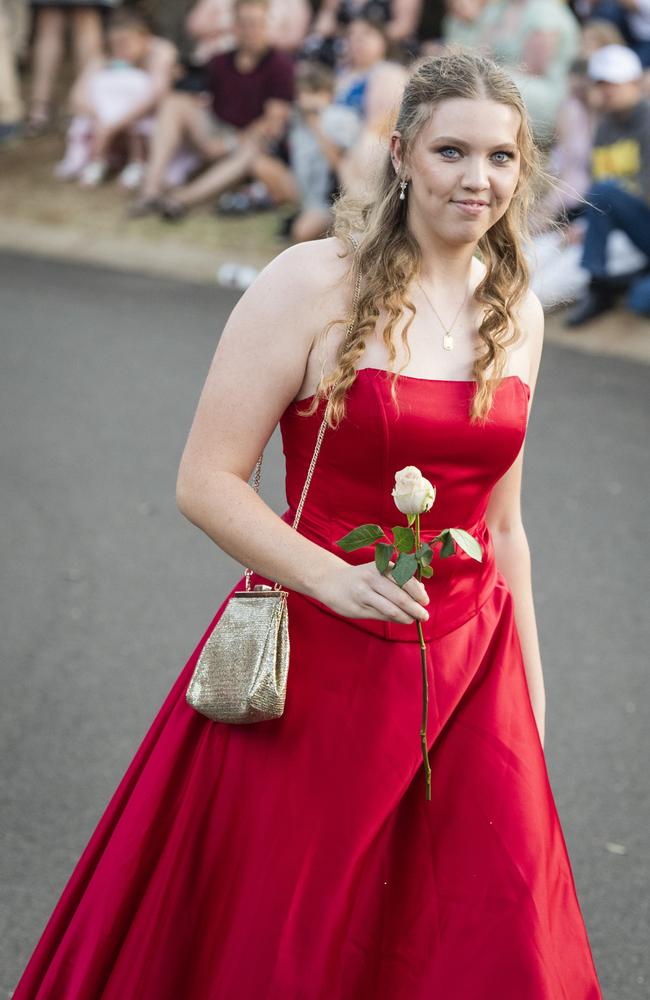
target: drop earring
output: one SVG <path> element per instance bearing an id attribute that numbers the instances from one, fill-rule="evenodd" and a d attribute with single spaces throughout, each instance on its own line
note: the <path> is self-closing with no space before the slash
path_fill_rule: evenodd
<path id="1" fill-rule="evenodd" d="M 401 191 L 399 196 L 400 200 L 405 200 L 405 190 L 407 186 L 408 181 L 404 180 L 403 179 L 400 183 L 400 185 Z"/>

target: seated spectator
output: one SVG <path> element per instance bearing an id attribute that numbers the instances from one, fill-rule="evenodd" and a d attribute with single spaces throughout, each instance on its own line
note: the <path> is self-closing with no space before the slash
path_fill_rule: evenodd
<path id="1" fill-rule="evenodd" d="M 24 111 L 17 65 L 19 58 L 22 54 L 26 32 L 26 6 L 23 0 L 0 0 L 0 146 L 20 136 Z"/>
<path id="2" fill-rule="evenodd" d="M 356 18 L 367 14 L 383 22 L 386 37 L 393 47 L 394 58 L 400 57 L 402 61 L 412 58 L 418 53 L 419 47 L 418 33 L 423 15 L 423 0 L 321 0 L 313 27 L 312 38 L 335 38 Z M 429 7 L 433 1 L 429 0 Z"/>
<path id="3" fill-rule="evenodd" d="M 137 187 L 142 180 L 147 139 L 152 130 L 153 116 L 160 102 L 170 89 L 177 59 L 176 49 L 171 42 L 152 34 L 144 17 L 134 11 L 124 10 L 114 12 L 109 23 L 108 40 L 109 57 L 92 60 L 76 82 L 71 93 L 73 117 L 67 133 L 67 145 L 64 157 L 54 170 L 60 179 L 78 178 L 85 186 L 93 186 L 101 182 L 108 172 L 110 157 L 120 143 L 126 146 L 126 165 L 120 175 L 120 182 L 127 187 Z"/>
<path id="4" fill-rule="evenodd" d="M 379 154 L 387 140 L 391 122 L 401 98 L 408 75 L 406 68 L 388 58 L 394 50 L 387 36 L 381 19 L 369 10 L 364 14 L 353 17 L 347 29 L 345 59 L 338 68 L 335 102 L 356 111 L 360 116 L 363 127 L 356 142 L 341 162 L 339 168 L 340 179 L 346 190 L 362 191 L 374 164 L 379 162 Z"/>
<path id="5" fill-rule="evenodd" d="M 602 113 L 596 132 L 592 154 L 592 183 L 586 195 L 589 205 L 585 206 L 584 217 L 586 226 L 582 252 L 582 265 L 590 274 L 589 288 L 566 320 L 568 326 L 577 327 L 612 308 L 621 289 L 620 280 L 614 281 L 608 253 L 608 238 L 614 229 L 623 231 L 646 257 L 650 260 L 650 103 L 642 97 L 643 66 L 637 54 L 625 46 L 611 45 L 594 52 L 589 63 L 589 74 L 599 94 Z M 643 273 L 629 282 L 628 307 L 639 313 L 650 316 L 650 275 Z"/>
<path id="6" fill-rule="evenodd" d="M 81 73 L 91 59 L 101 57 L 103 50 L 102 25 L 102 13 L 120 5 L 121 0 L 31 0 L 31 5 L 34 10 L 34 33 L 31 64 L 31 89 L 25 131 L 26 136 L 36 136 L 48 130 L 54 119 L 54 99 L 66 45 L 66 37 L 70 37 L 76 73 Z"/>
<path id="7" fill-rule="evenodd" d="M 180 218 L 190 208 L 250 178 L 262 181 L 277 200 L 285 200 L 286 158 L 283 164 L 281 158 L 294 91 L 294 66 L 289 56 L 273 48 L 268 41 L 268 0 L 236 0 L 235 30 L 237 38 L 237 49 L 213 57 L 208 64 L 209 105 L 199 96 L 186 92 L 172 92 L 163 102 L 152 140 L 151 153 L 140 197 L 130 206 L 131 217 L 157 213 L 170 220 Z M 210 167 L 197 178 L 165 198 L 166 169 L 182 143 L 189 140 Z"/>
<path id="8" fill-rule="evenodd" d="M 291 121 L 288 140 L 290 167 L 296 183 L 296 194 L 294 199 L 300 206 L 299 213 L 292 219 L 288 236 L 297 241 L 316 239 L 325 234 L 332 220 L 332 198 L 338 186 L 338 172 L 343 154 L 355 143 L 361 128 L 361 120 L 355 110 L 333 102 L 335 83 L 333 71 L 319 64 L 302 63 L 298 69 L 296 84 L 297 92 L 296 105 Z"/>
<path id="9" fill-rule="evenodd" d="M 555 140 L 549 152 L 547 170 L 557 182 L 540 202 L 538 213 L 541 225 L 545 219 L 554 222 L 566 222 L 582 211 L 583 199 L 590 182 L 590 159 L 596 123 L 596 114 L 589 101 L 590 83 L 587 74 L 587 62 L 579 59 L 570 69 L 568 94 L 558 113 Z M 537 212 L 531 220 L 531 230 L 538 231 Z"/>
<path id="10" fill-rule="evenodd" d="M 205 63 L 213 56 L 236 48 L 236 38 L 234 20 L 234 0 L 198 0 L 187 16 L 185 23 L 187 33 L 195 40 L 195 48 L 192 57 L 196 63 Z M 307 34 L 312 15 L 312 11 L 308 0 L 269 0 L 269 41 L 273 47 L 291 52 L 299 52 Z"/>
<path id="11" fill-rule="evenodd" d="M 586 22 L 582 27 L 580 52 L 581 57 L 588 60 L 596 50 L 610 44 L 625 44 L 624 38 L 620 30 L 610 21 L 602 19 L 594 19 Z"/>
<path id="12" fill-rule="evenodd" d="M 337 34 L 355 18 L 368 13 L 383 20 L 387 39 L 395 46 L 403 49 L 411 55 L 415 55 L 417 51 L 417 38 L 423 12 L 423 0 L 321 0 L 313 27 L 313 34 L 325 37 L 331 37 Z"/>
<path id="13" fill-rule="evenodd" d="M 592 12 L 592 17 L 605 19 L 609 20 L 618 27 L 622 34 L 625 42 L 639 55 L 644 68 L 650 67 L 650 2 L 646 0 L 602 0 L 593 5 Z"/>
<path id="14" fill-rule="evenodd" d="M 558 112 L 567 91 L 567 79 L 569 68 L 579 53 L 579 29 L 577 20 L 562 0 L 456 0 L 451 0 L 449 17 L 442 28 L 447 44 L 459 44 L 481 49 L 506 68 L 517 84 L 526 102 L 537 141 L 546 145 L 552 140 Z M 461 10 L 461 17 L 453 12 Z"/>

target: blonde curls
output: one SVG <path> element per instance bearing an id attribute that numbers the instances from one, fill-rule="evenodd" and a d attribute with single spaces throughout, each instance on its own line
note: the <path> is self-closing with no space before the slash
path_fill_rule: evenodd
<path id="1" fill-rule="evenodd" d="M 436 105 L 449 98 L 488 99 L 516 108 L 522 118 L 518 134 L 520 173 L 515 192 L 504 215 L 482 236 L 476 250 L 487 271 L 475 291 L 475 298 L 484 308 L 478 335 L 481 347 L 472 367 L 476 386 L 470 405 L 470 422 L 485 422 L 507 361 L 507 348 L 521 337 L 516 311 L 526 293 L 530 276 L 522 245 L 530 236 L 528 222 L 534 194 L 549 177 L 541 166 L 541 157 L 532 136 L 528 117 L 520 92 L 506 71 L 486 57 L 456 47 L 442 55 L 420 59 L 407 82 L 394 126 L 400 132 L 402 156 L 406 158 Z M 406 224 L 405 202 L 399 199 L 399 181 L 387 150 L 374 179 L 363 196 L 345 192 L 335 203 L 332 233 L 342 241 L 353 262 L 348 280 L 354 281 L 359 268 L 362 281 L 355 322 L 337 349 L 333 371 L 323 375 L 308 407 L 300 412 L 306 417 L 314 413 L 321 399 L 327 398 L 326 415 L 330 427 L 336 427 L 345 414 L 345 396 L 356 376 L 356 368 L 382 309 L 389 317 L 383 333 L 390 367 L 398 355 L 391 336 L 405 309 L 411 313 L 402 332 L 402 343 L 410 359 L 407 333 L 417 312 L 406 291 L 420 271 L 421 251 Z M 319 341 L 342 319 L 331 320 L 319 334 Z M 395 383 L 400 372 L 392 372 L 391 392 L 396 405 Z"/>

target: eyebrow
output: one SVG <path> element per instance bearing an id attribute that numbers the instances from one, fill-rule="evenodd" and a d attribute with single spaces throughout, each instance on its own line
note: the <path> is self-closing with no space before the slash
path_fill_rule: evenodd
<path id="1" fill-rule="evenodd" d="M 430 141 L 433 143 L 446 143 L 450 145 L 460 146 L 467 148 L 469 144 L 463 140 L 450 136 L 437 136 Z M 501 142 L 496 142 L 489 147 L 493 149 L 504 149 L 517 150 L 517 145 L 510 140 L 508 140 Z"/>

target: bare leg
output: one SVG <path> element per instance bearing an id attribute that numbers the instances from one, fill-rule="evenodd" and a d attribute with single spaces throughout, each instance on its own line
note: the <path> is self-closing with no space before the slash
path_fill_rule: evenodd
<path id="1" fill-rule="evenodd" d="M 56 8 L 42 8 L 37 11 L 36 20 L 36 35 L 33 52 L 33 81 L 31 95 L 29 117 L 32 122 L 39 124 L 46 120 L 51 106 L 56 77 L 61 63 L 63 48 L 65 21 L 64 10 Z"/>
<path id="2" fill-rule="evenodd" d="M 191 207 L 219 194 L 251 174 L 254 160 L 258 154 L 255 148 L 244 144 L 239 150 L 211 167 L 193 182 L 174 192 L 173 201 L 187 208 Z"/>
<path id="3" fill-rule="evenodd" d="M 23 107 L 20 92 L 20 87 L 16 65 L 16 59 L 12 43 L 9 13 L 0 2 L 0 124 L 12 124 L 22 119 L 23 115 Z"/>
<path id="4" fill-rule="evenodd" d="M 72 10 L 72 36 L 77 73 L 82 71 L 89 59 L 101 56 L 103 49 L 103 38 L 101 17 L 98 9 L 80 7 Z"/>
<path id="5" fill-rule="evenodd" d="M 174 91 L 166 97 L 161 106 L 151 141 L 149 162 L 142 193 L 144 198 L 154 198 L 161 195 L 164 185 L 164 175 L 167 167 L 183 138 L 188 137 L 206 158 L 215 159 L 225 153 L 225 143 L 211 135 L 201 107 L 192 95 Z"/>
<path id="6" fill-rule="evenodd" d="M 281 204 L 287 201 L 300 203 L 300 193 L 296 179 L 289 167 L 279 159 L 261 152 L 254 160 L 251 172 L 256 179 L 262 181 L 267 188 L 271 197 L 276 204 Z"/>

